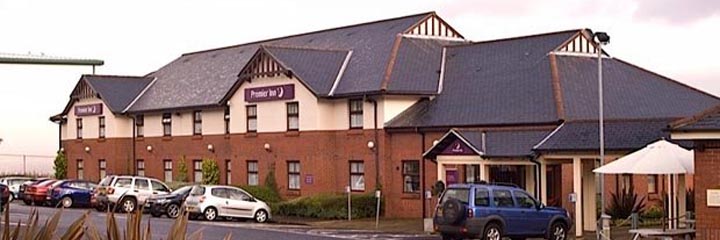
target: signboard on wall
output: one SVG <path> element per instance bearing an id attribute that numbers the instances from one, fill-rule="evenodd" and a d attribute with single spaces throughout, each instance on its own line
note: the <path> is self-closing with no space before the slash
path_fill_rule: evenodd
<path id="1" fill-rule="evenodd" d="M 313 184 L 314 182 L 314 176 L 309 174 L 308 173 L 305 177 L 305 184 Z"/>
<path id="2" fill-rule="evenodd" d="M 262 87 L 252 88 L 246 88 L 244 94 L 246 102 L 261 102 L 266 101 L 285 100 L 294 99 L 294 84 L 288 84 L 286 85 L 279 85 Z"/>
<path id="3" fill-rule="evenodd" d="M 707 192 L 707 206 L 710 207 L 720 207 L 720 189 L 708 189 Z"/>
<path id="4" fill-rule="evenodd" d="M 462 141 L 458 139 L 457 139 L 444 149 L 441 154 L 446 155 L 472 155 L 476 154 L 473 150 Z"/>
<path id="5" fill-rule="evenodd" d="M 96 104 L 84 105 L 75 106 L 74 110 L 76 116 L 84 116 L 101 115 L 103 112 L 103 105 L 100 103 Z"/>

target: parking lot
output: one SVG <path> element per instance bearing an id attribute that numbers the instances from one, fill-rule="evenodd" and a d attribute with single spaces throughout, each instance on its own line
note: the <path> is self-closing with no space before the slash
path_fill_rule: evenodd
<path id="1" fill-rule="evenodd" d="M 398 234 L 368 231 L 348 230 L 316 229 L 301 225 L 290 225 L 270 223 L 260 224 L 249 221 L 216 221 L 212 222 L 193 220 L 188 223 L 188 235 L 200 229 L 203 239 L 223 239 L 228 233 L 232 234 L 232 239 L 294 239 L 298 240 L 331 239 L 439 239 L 438 237 L 432 236 Z M 105 232 L 106 213 L 96 211 L 91 209 L 73 208 L 63 210 L 62 216 L 58 228 L 59 233 L 65 231 L 74 221 L 85 213 L 90 211 L 90 217 L 100 232 Z M 165 239 L 174 220 L 166 217 L 157 218 L 146 215 L 143 220 L 143 226 L 150 222 L 153 239 Z M 28 206 L 18 201 L 10 203 L 10 218 L 14 225 L 19 220 L 26 222 L 33 206 Z M 41 223 L 53 215 L 58 209 L 47 207 L 37 207 Z M 121 228 L 125 226 L 127 217 L 123 214 L 116 214 L 117 223 Z"/>

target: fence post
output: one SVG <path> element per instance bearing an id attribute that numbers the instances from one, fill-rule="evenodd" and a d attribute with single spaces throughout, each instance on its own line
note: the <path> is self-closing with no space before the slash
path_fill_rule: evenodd
<path id="1" fill-rule="evenodd" d="M 352 193 L 351 192 L 351 188 L 350 186 L 346 186 L 345 190 L 347 194 L 347 205 L 348 213 L 347 211 L 348 217 L 348 221 L 351 221 L 352 219 L 351 215 L 352 211 L 351 205 L 352 207 L 351 201 L 351 197 Z"/>
<path id="2" fill-rule="evenodd" d="M 638 229 L 639 225 L 639 214 L 635 212 L 634 211 L 631 215 L 631 229 Z"/>

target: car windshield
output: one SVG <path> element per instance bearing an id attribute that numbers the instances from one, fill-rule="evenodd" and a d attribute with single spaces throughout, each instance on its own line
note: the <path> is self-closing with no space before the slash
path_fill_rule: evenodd
<path id="1" fill-rule="evenodd" d="M 456 199 L 462 203 L 463 204 L 468 204 L 469 202 L 469 189 L 465 188 L 451 188 L 446 190 L 441 199 L 440 204 L 442 204 L 450 199 Z"/>
<path id="2" fill-rule="evenodd" d="M 172 193 L 172 194 L 181 195 L 185 194 L 190 191 L 193 187 L 194 186 L 187 186 L 176 189 Z"/>
<path id="3" fill-rule="evenodd" d="M 205 191 L 205 187 L 199 186 L 194 186 L 192 189 L 190 194 L 195 196 L 200 195 L 204 195 Z"/>
<path id="4" fill-rule="evenodd" d="M 66 181 L 57 181 L 53 183 L 49 186 L 53 187 L 53 188 L 58 186 L 65 182 Z"/>
<path id="5" fill-rule="evenodd" d="M 37 186 L 47 186 L 52 184 L 56 182 L 56 180 L 48 180 L 46 181 L 45 181 L 41 183 L 37 184 Z"/>

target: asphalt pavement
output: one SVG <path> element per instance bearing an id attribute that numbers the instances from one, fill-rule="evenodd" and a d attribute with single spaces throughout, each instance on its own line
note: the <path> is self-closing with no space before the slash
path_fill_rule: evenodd
<path id="1" fill-rule="evenodd" d="M 249 221 L 216 221 L 212 222 L 196 220 L 191 220 L 188 224 L 187 235 L 200 230 L 204 239 L 223 239 L 229 232 L 233 239 L 253 240 L 278 239 L 309 240 L 342 239 L 439 239 L 438 237 L 422 235 L 411 235 L 369 231 L 349 230 L 315 229 L 302 225 L 260 224 Z M 64 209 L 61 218 L 58 228 L 59 233 L 63 232 L 77 219 L 87 212 L 100 233 L 106 233 L 106 213 L 100 212 L 90 209 L 73 208 L 71 209 Z M 165 239 L 174 221 L 166 217 L 158 218 L 152 217 L 148 214 L 143 216 L 143 228 L 150 222 L 153 239 Z M 14 226 L 19 221 L 26 222 L 33 207 L 14 201 L 10 207 L 10 218 Z M 60 209 L 45 207 L 36 207 L 39 214 L 39 222 L 43 223 Z M 123 214 L 115 214 L 118 225 L 123 230 L 126 223 L 127 216 Z"/>

